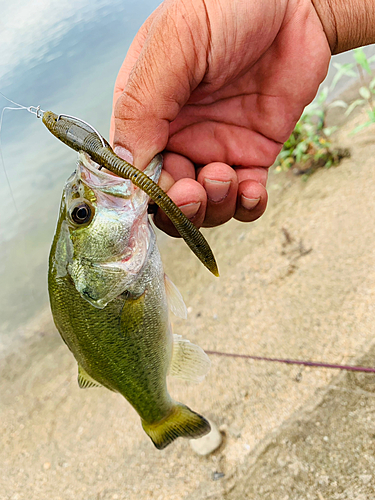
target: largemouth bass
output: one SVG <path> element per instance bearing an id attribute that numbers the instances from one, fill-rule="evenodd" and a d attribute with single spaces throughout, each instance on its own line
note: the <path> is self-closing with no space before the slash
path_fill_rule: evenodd
<path id="1" fill-rule="evenodd" d="M 197 346 L 170 333 L 169 309 L 181 316 L 186 316 L 186 309 L 181 296 L 170 280 L 165 277 L 155 236 L 147 216 L 148 195 L 129 181 L 100 170 L 87 154 L 80 152 L 76 170 L 68 180 L 64 189 L 56 231 L 50 254 L 48 283 L 51 308 L 56 326 L 78 363 L 78 382 L 81 387 L 103 386 L 124 396 L 140 415 L 143 428 L 158 449 L 162 449 L 179 436 L 197 438 L 209 432 L 210 426 L 205 418 L 172 399 L 168 392 L 166 378 L 169 373 L 184 379 L 199 381 L 204 378 L 210 363 L 206 354 Z M 157 155 L 144 172 L 156 182 L 161 174 L 162 157 Z"/>

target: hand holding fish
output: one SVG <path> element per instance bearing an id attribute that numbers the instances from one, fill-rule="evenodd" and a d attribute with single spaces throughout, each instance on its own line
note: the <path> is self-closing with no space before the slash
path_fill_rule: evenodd
<path id="1" fill-rule="evenodd" d="M 266 183 L 268 167 L 275 161 L 284 141 L 288 138 L 304 108 L 313 98 L 327 71 L 331 50 L 319 17 L 311 1 L 269 1 L 187 0 L 167 0 L 157 8 L 140 29 L 125 59 L 116 81 L 111 137 L 115 146 L 126 148 L 133 155 L 134 165 L 143 169 L 156 153 L 165 150 L 165 162 L 163 186 L 174 201 L 197 226 L 213 226 L 221 224 L 233 217 L 246 222 L 254 220 L 263 214 L 267 201 Z M 177 234 L 163 213 L 157 213 L 156 224 L 170 234 Z"/>

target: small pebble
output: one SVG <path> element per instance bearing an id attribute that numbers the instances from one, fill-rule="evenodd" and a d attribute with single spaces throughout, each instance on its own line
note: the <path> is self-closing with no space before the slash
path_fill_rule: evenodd
<path id="1" fill-rule="evenodd" d="M 224 433 L 225 435 L 228 431 L 228 427 L 227 424 L 222 424 L 219 428 L 220 432 Z"/>
<path id="2" fill-rule="evenodd" d="M 51 466 L 52 465 L 48 462 L 45 462 L 43 465 L 44 470 L 49 470 Z"/>
<path id="3" fill-rule="evenodd" d="M 230 426 L 229 429 L 230 434 L 234 437 L 236 438 L 240 438 L 241 436 L 241 429 L 238 428 L 234 426 Z"/>
<path id="4" fill-rule="evenodd" d="M 330 482 L 329 476 L 326 475 L 322 475 L 318 477 L 318 484 L 323 487 L 328 487 Z"/>
<path id="5" fill-rule="evenodd" d="M 226 475 L 224 473 L 215 471 L 214 473 L 213 471 L 212 478 L 215 482 L 216 481 L 220 479 Z"/>
<path id="6" fill-rule="evenodd" d="M 200 438 L 196 439 L 192 439 L 189 441 L 191 447 L 195 453 L 201 456 L 206 456 L 214 451 L 221 445 L 222 441 L 222 436 L 217 427 L 211 420 L 209 422 L 211 426 L 211 431 L 206 435 Z"/>
<path id="7" fill-rule="evenodd" d="M 372 478 L 372 475 L 370 474 L 361 474 L 363 475 L 359 475 L 359 478 L 363 484 L 367 484 L 371 482 Z"/>

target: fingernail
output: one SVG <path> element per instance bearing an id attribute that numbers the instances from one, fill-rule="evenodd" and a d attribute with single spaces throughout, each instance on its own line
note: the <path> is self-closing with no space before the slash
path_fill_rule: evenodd
<path id="1" fill-rule="evenodd" d="M 114 149 L 115 154 L 124 160 L 130 163 L 133 163 L 133 155 L 125 148 L 120 146 L 116 146 Z"/>
<path id="2" fill-rule="evenodd" d="M 243 195 L 241 195 L 241 203 L 244 208 L 248 210 L 251 210 L 256 207 L 260 200 L 260 197 L 256 199 L 252 199 L 248 198 Z"/>
<path id="3" fill-rule="evenodd" d="M 184 205 L 179 207 L 184 214 L 188 219 L 192 219 L 197 213 L 198 212 L 201 205 L 201 202 L 197 202 L 199 203 L 192 203 Z"/>
<path id="4" fill-rule="evenodd" d="M 231 182 L 232 181 L 228 181 L 224 182 L 205 178 L 203 182 L 204 183 L 204 187 L 207 193 L 209 200 L 216 203 L 222 201 L 228 194 Z"/>

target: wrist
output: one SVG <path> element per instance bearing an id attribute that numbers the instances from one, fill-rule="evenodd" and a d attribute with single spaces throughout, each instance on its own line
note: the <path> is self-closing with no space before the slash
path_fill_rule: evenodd
<path id="1" fill-rule="evenodd" d="M 373 0 L 312 0 L 313 5 L 321 22 L 331 49 L 331 53 L 335 54 L 361 46 L 373 43 L 375 43 L 375 5 Z"/>

